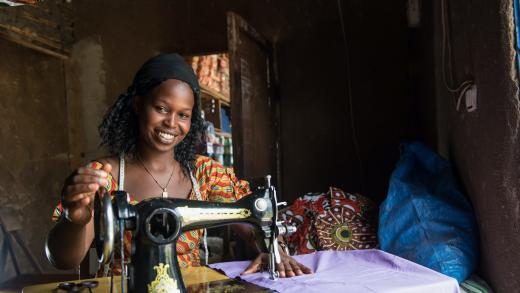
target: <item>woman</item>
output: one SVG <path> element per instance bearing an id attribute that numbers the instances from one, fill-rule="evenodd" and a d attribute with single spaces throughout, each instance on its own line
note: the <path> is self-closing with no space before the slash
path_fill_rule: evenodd
<path id="1" fill-rule="evenodd" d="M 247 182 L 237 180 L 233 172 L 207 157 L 195 155 L 195 147 L 202 133 L 202 119 L 200 115 L 200 91 L 197 79 L 189 65 L 178 54 L 163 54 L 148 60 L 137 73 L 132 84 L 125 93 L 120 96 L 99 127 L 102 143 L 112 155 L 95 161 L 85 167 L 81 167 L 68 177 L 63 188 L 61 203 L 55 210 L 54 219 L 58 222 L 49 233 L 46 248 L 48 257 L 57 268 L 68 269 L 77 266 L 87 253 L 94 236 L 92 203 L 96 191 L 101 185 L 110 191 L 117 190 L 124 183 L 124 188 L 131 196 L 131 202 L 136 203 L 147 198 L 159 196 L 188 199 L 227 202 L 234 201 L 250 193 Z M 178 261 L 181 266 L 200 266 L 199 252 L 198 248 L 203 230 L 184 232 L 177 244 Z M 277 267 L 280 277 L 288 277 L 310 273 L 310 269 L 297 262 L 281 250 L 282 261 Z M 266 255 L 260 254 L 243 273 L 246 274 L 258 271 L 266 260 Z M 243 235 L 253 235 L 251 228 L 241 225 L 238 232 Z M 125 247 L 127 251 L 124 255 L 129 255 L 129 240 L 127 236 Z"/>

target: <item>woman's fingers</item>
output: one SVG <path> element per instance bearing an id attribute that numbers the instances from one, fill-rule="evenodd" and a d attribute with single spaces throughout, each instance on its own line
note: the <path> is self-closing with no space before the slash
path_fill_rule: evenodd
<path id="1" fill-rule="evenodd" d="M 304 274 L 308 274 L 312 273 L 312 270 L 309 268 L 293 259 L 292 259 L 289 261 L 292 268 L 292 270 L 294 273 L 294 275 L 299 276 Z"/>
<path id="2" fill-rule="evenodd" d="M 276 265 L 276 269 L 278 273 L 280 278 L 292 277 L 307 274 L 311 274 L 312 270 L 304 265 L 298 262 L 290 256 L 284 255 L 281 262 Z M 258 272 L 262 267 L 263 260 L 267 262 L 267 254 L 263 253 L 250 263 L 250 265 L 240 274 L 243 275 Z"/>
<path id="3" fill-rule="evenodd" d="M 111 164 L 107 163 L 103 165 L 102 170 L 106 172 L 107 176 L 110 172 L 111 173 L 112 168 Z"/>
<path id="4" fill-rule="evenodd" d="M 65 188 L 65 192 L 64 199 L 67 203 L 70 202 L 74 202 L 82 199 L 86 197 L 90 197 L 94 195 L 92 194 L 99 189 L 99 184 L 95 183 L 90 183 L 88 184 L 80 184 L 70 185 Z"/>
<path id="5" fill-rule="evenodd" d="M 105 164 L 102 169 L 95 169 L 88 167 L 80 167 L 66 179 L 62 194 L 62 204 L 66 212 L 66 216 L 71 222 L 79 224 L 86 224 L 91 218 L 92 205 L 96 192 L 100 186 L 108 186 L 108 174 L 112 171 L 112 166 L 109 164 Z"/>
<path id="6" fill-rule="evenodd" d="M 108 183 L 108 175 L 111 169 L 111 165 L 107 164 L 102 167 L 105 168 L 100 170 L 87 167 L 82 167 L 78 168 L 76 172 L 72 174 L 69 180 L 68 185 L 83 184 L 96 183 L 102 186 L 106 186 Z"/>
<path id="7" fill-rule="evenodd" d="M 300 263 L 298 263 L 300 270 L 305 274 L 311 274 L 313 273 L 312 269 Z"/>
<path id="8" fill-rule="evenodd" d="M 81 205 L 84 206 L 89 206 L 92 201 L 91 197 L 88 196 L 82 199 L 81 200 Z"/>
<path id="9" fill-rule="evenodd" d="M 281 263 L 277 265 L 277 266 L 279 273 L 280 278 L 298 276 L 306 274 L 311 274 L 312 270 L 304 265 L 298 262 L 293 258 L 290 256 L 283 256 L 282 259 Z"/>
<path id="10" fill-rule="evenodd" d="M 258 257 L 249 264 L 249 266 L 240 274 L 243 275 L 254 273 L 259 271 L 261 267 L 263 254 L 261 254 L 257 256 Z"/>
<path id="11" fill-rule="evenodd" d="M 80 167 L 73 173 L 68 177 L 65 183 L 65 187 L 72 186 L 78 184 L 84 184 L 95 183 L 104 186 L 108 185 L 108 172 L 104 170 L 99 170 L 87 167 Z M 111 166 L 107 166 L 106 169 L 111 170 Z"/>
<path id="12" fill-rule="evenodd" d="M 67 180 L 63 192 L 63 199 L 67 202 L 72 202 L 76 201 L 81 200 L 87 196 L 93 197 L 92 193 L 98 190 L 100 186 L 108 186 L 108 175 L 112 168 L 110 164 L 105 164 L 102 170 L 95 169 L 87 167 L 81 167 L 76 170 Z M 92 201 L 92 198 L 89 200 Z"/>
<path id="13" fill-rule="evenodd" d="M 105 178 L 109 175 L 108 174 L 105 170 L 101 169 L 95 169 L 88 167 L 81 167 L 77 169 L 77 174 L 82 175 L 98 176 L 99 177 Z"/>
<path id="14" fill-rule="evenodd" d="M 291 269 L 288 263 L 287 264 L 287 268 L 283 261 L 276 265 L 278 273 L 280 278 L 285 278 L 287 274 L 291 273 Z M 289 269 L 288 271 L 286 270 Z"/>
<path id="15" fill-rule="evenodd" d="M 108 182 L 107 178 L 97 176 L 89 175 L 75 175 L 71 180 L 71 184 L 75 184 L 96 183 L 102 186 L 107 186 Z"/>

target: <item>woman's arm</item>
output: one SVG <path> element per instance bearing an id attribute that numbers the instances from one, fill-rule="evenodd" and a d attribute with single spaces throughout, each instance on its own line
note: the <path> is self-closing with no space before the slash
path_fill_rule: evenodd
<path id="1" fill-rule="evenodd" d="M 92 205 L 95 194 L 99 187 L 107 185 L 107 177 L 111 170 L 111 164 L 105 164 L 101 170 L 97 170 L 89 167 L 81 167 L 73 173 L 66 179 L 62 194 L 62 198 L 61 203 L 63 207 L 63 213 L 60 219 L 48 234 L 46 242 L 46 253 L 49 260 L 57 269 L 70 269 L 79 265 L 88 251 L 94 237 L 94 231 L 92 218 L 93 210 Z"/>
<path id="2" fill-rule="evenodd" d="M 46 244 L 46 255 L 50 262 L 58 269 L 71 269 L 77 267 L 81 262 L 88 251 L 94 237 L 93 221 L 91 220 L 86 224 L 76 224 L 63 217 L 51 230 L 48 234 Z"/>

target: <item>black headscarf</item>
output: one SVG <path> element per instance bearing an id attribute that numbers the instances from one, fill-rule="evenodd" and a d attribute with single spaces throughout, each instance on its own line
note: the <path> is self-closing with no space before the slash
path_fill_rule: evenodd
<path id="1" fill-rule="evenodd" d="M 174 53 L 170 54 L 161 54 L 154 57 L 145 62 L 136 74 L 133 80 L 133 85 L 138 85 L 144 81 L 155 80 L 163 81 L 169 79 L 174 79 L 183 81 L 190 85 L 194 93 L 195 98 L 199 99 L 200 87 L 197 78 L 193 70 L 179 54 Z"/>

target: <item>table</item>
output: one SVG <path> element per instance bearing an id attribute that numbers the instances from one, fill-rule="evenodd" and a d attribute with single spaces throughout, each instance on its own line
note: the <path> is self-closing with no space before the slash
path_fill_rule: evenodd
<path id="1" fill-rule="evenodd" d="M 227 277 L 207 267 L 190 267 L 181 269 L 185 286 L 214 281 L 227 280 Z M 43 293 L 50 292 L 48 293 L 64 292 L 66 291 L 55 291 L 59 283 L 50 283 L 41 285 L 29 286 L 23 289 L 22 293 Z M 99 286 L 91 291 L 94 292 L 105 293 L 110 291 L 110 277 L 102 277 L 104 278 L 86 279 L 81 281 L 94 280 L 99 281 Z M 120 285 L 121 279 L 119 275 L 114 278 L 114 292 L 120 292 Z M 78 280 L 68 280 L 74 282 L 78 282 Z M 89 292 L 86 290 L 82 292 Z"/>
<path id="2" fill-rule="evenodd" d="M 394 255 L 375 249 L 367 250 L 335 251 L 321 251 L 310 254 L 294 256 L 296 260 L 311 268 L 314 274 L 293 277 L 275 280 L 270 280 L 267 273 L 257 273 L 240 276 L 240 273 L 249 265 L 248 261 L 211 264 L 210 267 L 222 270 L 230 279 L 239 276 L 244 280 L 266 288 L 286 293 L 310 293 L 314 292 L 319 293 L 347 292 L 352 293 L 360 292 L 399 293 L 417 292 L 426 293 L 459 293 L 459 286 L 455 279 Z"/>
<path id="3" fill-rule="evenodd" d="M 194 267 L 181 269 L 186 286 L 214 281 L 227 280 L 238 276 L 248 282 L 267 288 L 281 292 L 310 293 L 358 292 L 401 293 L 412 292 L 431 293 L 459 293 L 459 287 L 456 280 L 427 268 L 394 255 L 375 249 L 368 250 L 342 251 L 322 251 L 311 254 L 295 256 L 295 259 L 311 268 L 315 272 L 313 274 L 275 280 L 270 280 L 267 273 L 256 273 L 243 276 L 239 275 L 248 265 L 250 261 L 245 261 L 211 264 L 210 267 L 224 271 L 226 276 L 206 267 Z M 23 293 L 39 293 L 52 292 L 57 287 L 57 283 L 25 287 Z M 109 292 L 110 284 L 110 278 L 97 278 L 101 285 L 92 292 Z M 120 278 L 116 277 L 114 281 L 115 292 L 119 291 Z"/>

